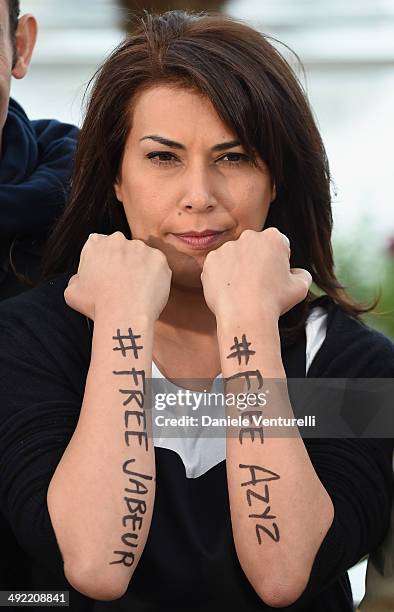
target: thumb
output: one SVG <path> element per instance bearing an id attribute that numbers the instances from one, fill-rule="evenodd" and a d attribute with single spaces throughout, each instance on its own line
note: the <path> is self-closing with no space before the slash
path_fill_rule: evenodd
<path id="1" fill-rule="evenodd" d="M 290 271 L 297 279 L 301 280 L 305 283 L 308 290 L 309 290 L 313 280 L 312 276 L 307 270 L 300 268 L 291 268 Z"/>
<path id="2" fill-rule="evenodd" d="M 67 287 L 68 286 L 70 286 L 73 282 L 77 280 L 78 274 L 76 274 L 72 275 L 69 279 Z"/>

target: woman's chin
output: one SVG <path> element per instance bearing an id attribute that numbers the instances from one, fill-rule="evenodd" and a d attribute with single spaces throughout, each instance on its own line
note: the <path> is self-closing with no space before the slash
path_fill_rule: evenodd
<path id="1" fill-rule="evenodd" d="M 179 272 L 173 270 L 172 278 L 171 279 L 171 283 L 175 286 L 189 288 L 202 289 L 202 283 L 200 275 L 201 275 L 202 270 L 201 268 L 199 272 L 194 270 L 190 272 L 183 271 Z"/>
<path id="2" fill-rule="evenodd" d="M 171 283 L 180 287 L 202 289 L 201 272 L 202 274 L 204 260 L 197 261 L 196 259 L 179 257 L 168 261 L 170 267 L 172 271 Z"/>
<path id="3" fill-rule="evenodd" d="M 202 273 L 205 257 L 192 257 L 183 253 L 174 253 L 171 251 L 166 253 L 169 266 L 172 271 L 172 277 L 171 282 L 175 285 L 191 288 L 202 288 L 201 273 Z"/>
<path id="4" fill-rule="evenodd" d="M 171 283 L 176 286 L 191 288 L 202 289 L 201 275 L 207 251 L 201 252 L 185 252 L 176 248 L 174 245 L 154 237 L 150 236 L 148 242 L 149 245 L 162 251 L 166 256 L 168 264 L 172 272 L 172 276 Z"/>

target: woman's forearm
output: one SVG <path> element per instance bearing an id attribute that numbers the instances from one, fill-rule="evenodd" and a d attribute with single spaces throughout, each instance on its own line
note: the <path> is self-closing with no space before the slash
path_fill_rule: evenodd
<path id="1" fill-rule="evenodd" d="M 133 316 L 133 302 L 129 300 L 122 304 L 107 304 L 106 309 L 96 311 L 92 344 L 91 360 L 78 424 L 50 483 L 47 500 L 51 520 L 63 558 L 66 577 L 77 590 L 95 599 L 114 599 L 120 597 L 126 589 L 144 548 L 150 526 L 155 496 L 155 467 L 147 386 L 151 373 L 154 321 L 142 315 Z"/>
<path id="2" fill-rule="evenodd" d="M 255 590 L 266 603 L 274 607 L 290 605 L 301 595 L 307 583 L 315 555 L 333 520 L 333 504 L 315 472 L 297 428 L 293 428 L 286 437 L 275 437 L 261 425 L 257 416 L 294 418 L 287 391 L 286 377 L 281 357 L 279 333 L 276 321 L 260 312 L 218 317 L 218 338 L 223 376 L 226 380 L 226 393 L 255 393 L 254 404 L 241 412 L 230 408 L 231 416 L 241 415 L 249 420 L 249 424 L 230 429 L 227 436 L 227 471 L 231 516 L 235 546 L 241 566 Z"/>

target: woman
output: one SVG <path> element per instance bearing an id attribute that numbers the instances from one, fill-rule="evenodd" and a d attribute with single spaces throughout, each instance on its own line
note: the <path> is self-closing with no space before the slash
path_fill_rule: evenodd
<path id="1" fill-rule="evenodd" d="M 148 378 L 193 379 L 175 390 L 203 390 L 199 382 L 223 377 L 227 392 L 247 391 L 251 398 L 269 390 L 251 413 L 293 417 L 285 380 L 296 377 L 393 377 L 394 347 L 386 337 L 360 323 L 357 316 L 367 310 L 347 297 L 333 271 L 329 174 L 324 149 L 305 96 L 286 62 L 262 35 L 241 22 L 216 14 L 193 15 L 175 11 L 160 16 L 146 15 L 131 37 L 111 54 L 96 77 L 79 142 L 70 203 L 54 229 L 48 248 L 42 284 L 1 306 L 3 393 L 1 431 L 1 508 L 33 563 L 32 588 L 68 588 L 73 609 L 116 610 L 262 610 L 287 607 L 296 610 L 352 610 L 352 599 L 346 570 L 380 543 L 389 524 L 392 440 L 348 439 L 303 439 L 296 427 L 281 436 L 256 425 L 230 427 L 224 439 L 188 438 L 162 435 L 149 403 Z M 326 294 L 319 298 L 309 290 L 312 279 Z M 228 417 L 240 410 L 226 406 Z"/>

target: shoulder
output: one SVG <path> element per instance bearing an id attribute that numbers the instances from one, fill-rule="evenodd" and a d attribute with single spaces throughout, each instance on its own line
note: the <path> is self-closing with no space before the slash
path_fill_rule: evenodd
<path id="1" fill-rule="evenodd" d="M 394 377 L 394 342 L 383 333 L 373 328 L 364 322 L 350 315 L 339 305 L 328 296 L 322 296 L 311 305 L 311 316 L 317 306 L 316 313 L 322 314 L 326 313 L 325 321 L 326 331 L 325 338 L 310 368 L 309 376 L 317 376 L 321 375 L 335 377 L 339 376 L 358 377 Z"/>
<path id="2" fill-rule="evenodd" d="M 44 281 L 32 289 L 26 291 L 14 297 L 3 300 L 0 304 L 0 325 L 2 341 L 0 345 L 0 351 L 5 352 L 11 351 L 15 343 L 26 352 L 34 356 L 44 353 L 52 356 L 63 351 L 77 359 L 77 355 L 85 354 L 90 347 L 90 341 L 91 334 L 88 319 L 68 306 L 64 298 L 64 291 L 72 272 L 57 276 L 50 280 Z"/>
<path id="3" fill-rule="evenodd" d="M 72 124 L 64 123 L 54 119 L 40 119 L 36 120 L 31 120 L 30 122 L 40 143 L 61 142 L 63 145 L 68 144 L 70 148 L 75 148 L 79 132 L 78 128 Z"/>
<path id="4" fill-rule="evenodd" d="M 52 318 L 59 316 L 66 315 L 68 307 L 64 299 L 64 291 L 72 274 L 71 272 L 59 275 L 50 280 L 43 281 L 33 288 L 25 291 L 13 297 L 3 300 L 0 304 L 0 324 L 9 323 L 13 321 L 29 321 L 50 313 Z M 40 318 L 40 322 L 44 324 L 46 321 Z"/>
<path id="5" fill-rule="evenodd" d="M 62 122 L 55 119 L 42 119 L 30 120 L 21 105 L 16 100 L 11 97 L 9 101 L 8 116 L 9 118 L 14 119 L 19 123 L 25 126 L 30 126 L 30 129 L 34 131 L 38 139 L 44 143 L 47 142 L 61 140 L 67 143 L 74 148 L 79 134 L 79 129 L 74 125 Z"/>

